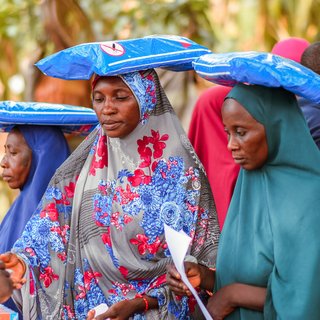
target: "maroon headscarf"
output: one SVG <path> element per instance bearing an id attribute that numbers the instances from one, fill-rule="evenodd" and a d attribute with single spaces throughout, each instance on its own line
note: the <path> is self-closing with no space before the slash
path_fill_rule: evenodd
<path id="1" fill-rule="evenodd" d="M 227 135 L 224 129 L 221 113 L 222 104 L 226 96 L 230 91 L 232 87 L 215 86 L 205 91 L 199 98 L 195 106 L 192 116 L 188 135 L 190 140 L 206 171 L 215 201 L 220 228 L 222 229 L 239 171 L 239 166 L 234 161 L 231 154 L 227 148 Z"/>
<path id="2" fill-rule="evenodd" d="M 95 74 L 92 80 L 91 85 L 91 91 L 93 91 L 98 81 L 102 76 L 101 76 L 97 74 Z"/>

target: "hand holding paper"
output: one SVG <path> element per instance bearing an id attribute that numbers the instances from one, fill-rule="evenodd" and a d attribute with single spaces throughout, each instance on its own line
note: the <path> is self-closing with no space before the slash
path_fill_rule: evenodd
<path id="1" fill-rule="evenodd" d="M 180 274 L 182 280 L 187 286 L 196 299 L 200 308 L 204 315 L 207 320 L 212 320 L 212 318 L 208 312 L 193 286 L 191 285 L 185 272 L 184 263 L 184 259 L 188 250 L 190 242 L 191 242 L 191 238 L 182 231 L 178 232 L 173 229 L 165 224 L 164 227 L 166 240 L 174 263 L 177 270 Z"/>

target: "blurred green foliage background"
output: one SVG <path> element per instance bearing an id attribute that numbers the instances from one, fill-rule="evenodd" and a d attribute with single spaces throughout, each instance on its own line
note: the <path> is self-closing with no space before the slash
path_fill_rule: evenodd
<path id="1" fill-rule="evenodd" d="M 17 98 L 24 99 L 32 98 L 35 79 L 29 78 L 37 71 L 33 70 L 33 63 L 42 57 L 64 48 L 84 42 L 131 38 L 154 34 L 176 34 L 185 36 L 206 46 L 216 52 L 222 52 L 240 50 L 270 50 L 276 41 L 291 36 L 303 37 L 312 42 L 319 39 L 319 24 L 320 0 L 147 0 L 143 1 L 135 0 L 124 0 L 120 1 L 102 0 L 0 0 L 0 96 L 1 100 Z M 16 82 L 16 88 L 12 88 Z"/>
<path id="2" fill-rule="evenodd" d="M 0 0 L 0 100 L 40 101 L 75 104 L 90 107 L 90 83 L 86 81 L 67 81 L 45 77 L 34 67 L 34 63 L 41 58 L 54 52 L 83 42 L 100 41 L 141 37 L 152 34 L 173 34 L 185 36 L 209 48 L 215 52 L 223 52 L 245 50 L 270 51 L 276 41 L 292 36 L 302 37 L 312 42 L 319 40 L 319 22 L 320 0 L 144 0 L 78 0 Z M 172 75 L 161 72 L 160 77 L 165 88 L 186 128 L 193 104 L 203 88 L 210 85 L 200 80 L 191 72 Z M 0 188 L 0 220 L 14 197 L 11 191 L 3 185 Z"/>

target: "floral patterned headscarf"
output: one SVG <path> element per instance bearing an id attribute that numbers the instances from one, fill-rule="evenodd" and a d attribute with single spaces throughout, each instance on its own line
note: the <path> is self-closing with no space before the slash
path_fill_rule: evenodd
<path id="1" fill-rule="evenodd" d="M 165 281 L 167 264 L 172 261 L 164 236 L 164 222 L 178 231 L 182 230 L 193 238 L 189 252 L 203 265 L 214 268 L 219 234 L 219 230 L 214 203 L 206 175 L 161 86 L 154 70 L 127 74 L 120 76 L 136 96 L 140 109 L 142 119 L 133 132 L 124 138 L 108 138 L 100 126 L 77 149 L 54 176 L 37 211 L 28 225 L 21 239 L 16 243 L 15 250 L 28 263 L 30 279 L 22 289 L 24 313 L 25 318 L 34 319 L 40 315 L 46 319 L 86 319 L 87 311 L 102 303 L 113 304 L 125 299 L 132 299 L 146 294 L 158 299 L 159 308 L 133 315 L 132 319 L 182 319 L 191 318 L 200 319 L 194 298 L 176 297 L 169 291 Z"/>
<path id="2" fill-rule="evenodd" d="M 140 123 L 145 124 L 150 114 L 157 105 L 156 94 L 156 90 L 155 83 L 151 74 L 144 77 L 141 76 L 141 73 L 137 72 L 133 72 L 118 76 L 127 84 L 127 86 L 130 88 L 139 104 L 140 114 Z M 98 81 L 102 78 L 107 77 L 105 76 L 96 75 L 92 82 L 92 91 L 93 91 Z"/>

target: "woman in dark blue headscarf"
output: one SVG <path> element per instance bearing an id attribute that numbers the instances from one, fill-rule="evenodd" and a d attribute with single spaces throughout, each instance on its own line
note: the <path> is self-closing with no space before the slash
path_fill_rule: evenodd
<path id="1" fill-rule="evenodd" d="M 20 236 L 27 222 L 32 214 L 35 210 L 49 182 L 55 171 L 69 155 L 69 148 L 66 140 L 61 130 L 57 127 L 43 126 L 36 126 L 27 125 L 23 126 L 16 126 L 23 136 L 32 153 L 32 158 L 29 173 L 24 184 L 20 189 L 19 195 L 7 213 L 0 226 L 0 252 L 2 253 L 10 250 L 15 242 Z M 6 170 L 6 155 L 0 163 L 4 170 L 3 176 Z"/>
<path id="2" fill-rule="evenodd" d="M 21 235 L 27 222 L 35 210 L 51 178 L 56 170 L 70 154 L 69 148 L 66 140 L 61 130 L 56 127 L 44 126 L 24 125 L 22 126 L 17 126 L 9 133 L 6 145 L 6 154 L 1 162 L 4 180 L 7 181 L 10 187 L 20 189 L 20 194 L 14 202 L 0 225 L 0 253 L 10 251 L 14 243 Z M 10 135 L 16 142 L 15 138 L 19 133 L 23 136 L 26 150 L 30 155 L 30 165 L 20 163 L 21 167 L 25 166 L 23 172 L 17 177 L 12 177 L 8 172 L 9 168 L 8 159 L 9 156 L 17 157 L 17 150 L 14 148 L 19 148 L 22 146 L 7 145 Z M 10 300 L 5 304 L 12 309 L 17 310 L 13 302 Z M 19 182 L 24 177 L 24 182 L 21 187 Z M 28 162 L 25 158 L 21 162 Z"/>

